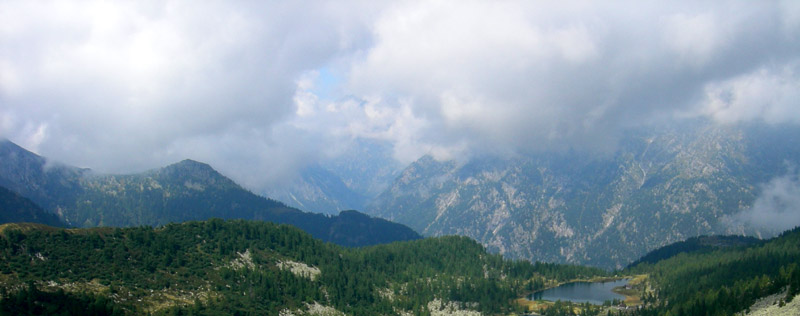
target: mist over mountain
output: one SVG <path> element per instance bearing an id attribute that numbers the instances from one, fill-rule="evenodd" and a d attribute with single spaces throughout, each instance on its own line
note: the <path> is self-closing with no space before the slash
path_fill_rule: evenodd
<path id="1" fill-rule="evenodd" d="M 512 257 L 538 260 L 587 264 L 609 268 L 622 267 L 652 249 L 694 236 L 712 234 L 747 234 L 762 237 L 771 237 L 783 228 L 800 224 L 792 221 L 800 209 L 791 204 L 795 198 L 771 195 L 776 179 L 792 178 L 800 158 L 800 128 L 792 125 L 774 126 L 763 124 L 720 125 L 698 122 L 649 130 L 634 130 L 626 134 L 617 151 L 610 155 L 593 155 L 578 151 L 564 151 L 500 157 L 488 155 L 464 162 L 440 161 L 425 156 L 409 166 L 391 187 L 369 205 L 369 213 L 406 224 L 428 236 L 458 234 L 475 238 L 490 249 Z M 752 212 L 761 212 L 763 196 L 783 207 L 784 219 L 780 226 L 769 227 L 753 219 Z"/>
<path id="2" fill-rule="evenodd" d="M 337 153 L 332 157 L 306 167 L 296 174 L 287 176 L 286 181 L 271 185 L 263 190 L 265 195 L 283 201 L 291 206 L 310 211 L 320 213 L 335 214 L 342 210 L 354 209 L 359 210 L 364 209 L 366 203 L 373 199 L 386 189 L 402 170 L 404 166 L 393 158 L 390 143 L 359 139 L 344 148 L 343 152 Z"/>
<path id="3" fill-rule="evenodd" d="M 367 198 L 353 191 L 343 182 L 341 178 L 324 168 L 315 165 L 303 169 L 299 175 L 287 179 L 286 183 L 281 183 L 272 188 L 264 190 L 264 194 L 285 202 L 290 206 L 319 213 L 336 214 L 343 210 L 362 209 Z"/>
<path id="4" fill-rule="evenodd" d="M 673 234 L 657 235 L 645 242 L 658 244 L 725 226 L 737 232 L 763 233 L 792 216 L 800 181 L 783 165 L 782 148 L 768 147 L 775 156 L 709 158 L 716 147 L 689 148 L 692 137 L 676 134 L 675 147 L 665 155 L 646 148 L 650 138 L 656 147 L 670 148 L 659 126 L 686 125 L 698 120 L 720 125 L 763 123 L 777 129 L 800 125 L 797 103 L 800 80 L 800 5 L 791 1 L 757 2 L 604 3 L 480 2 L 326 3 L 312 6 L 266 2 L 226 3 L 92 3 L 66 1 L 63 6 L 13 1 L 0 2 L 5 27 L 0 42 L 0 134 L 38 153 L 73 166 L 90 167 L 102 174 L 139 174 L 190 157 L 209 164 L 251 192 L 276 196 L 295 207 L 327 213 L 370 205 L 397 206 L 390 196 L 371 204 L 408 165 L 428 154 L 438 161 L 455 161 L 462 180 L 472 173 L 521 174 L 516 192 L 526 192 L 529 181 L 551 191 L 529 195 L 553 197 L 552 207 L 565 209 L 548 220 L 560 241 L 570 234 L 585 241 L 564 246 L 550 259 L 593 260 L 580 254 L 589 244 L 582 227 L 595 232 L 619 209 L 645 208 L 661 199 L 683 220 L 687 209 L 702 208 L 704 199 L 718 201 Z M 90 172 L 84 169 L 52 165 L 56 173 L 41 174 L 33 183 L 46 189 L 8 187 L 49 210 L 78 201 L 51 192 L 84 190 L 71 180 Z M 749 178 L 725 188 L 703 187 L 709 183 L 689 183 L 699 174 L 712 177 L 728 171 Z M 507 226 L 466 230 L 442 224 L 416 226 L 436 233 L 503 230 Z M 394 214 L 399 211 L 369 206 L 377 214 L 426 222 L 430 215 Z M 478 239 L 508 253 L 510 241 L 482 235 Z M 782 140 L 759 139 L 758 131 L 748 131 L 748 148 Z M 723 151 L 736 152 L 737 141 L 708 141 Z M 630 199 L 650 189 L 652 197 L 634 207 Z M 435 200 L 406 202 L 421 205 L 437 210 Z M 526 227 L 520 238 L 533 240 L 534 227 Z M 716 190 L 729 191 L 740 198 L 719 198 Z M 489 204 L 491 191 L 475 191 Z M 615 264 L 634 257 L 632 252 L 611 261 Z M 110 218 L 74 219 L 96 223 Z M 590 215 L 581 216 L 582 210 L 597 207 Z M 712 167 L 697 170 L 698 161 Z M 429 192 L 432 197 L 454 192 Z M 763 164 L 781 171 L 761 170 Z M 521 253 L 539 252 L 526 246 Z M 488 222 L 500 225 L 502 216 Z"/>
<path id="5" fill-rule="evenodd" d="M 57 302 L 67 302 L 72 314 L 118 304 L 126 314 L 314 314 L 319 307 L 329 314 L 390 315 L 453 313 L 570 315 L 730 315 L 748 312 L 758 298 L 800 315 L 800 272 L 797 248 L 800 200 L 800 1 L 396 1 L 171 1 L 2 0 L 0 10 L 0 221 L 27 221 L 71 227 L 63 230 L 37 224 L 2 224 L 0 232 L 0 315 L 61 313 Z M 628 265 L 656 248 L 643 262 L 613 273 L 633 273 L 625 306 L 583 306 L 561 302 L 543 303 L 511 298 L 577 278 L 547 276 L 550 267 L 597 276 Z M 285 258 L 323 268 L 321 280 L 287 272 Z M 747 246 L 717 247 L 717 234 L 732 235 L 735 242 L 784 236 Z M 263 221 L 294 225 L 322 241 L 296 233 Z M 332 247 L 324 242 L 353 246 L 391 243 L 364 250 Z M 273 250 L 302 241 L 303 245 L 283 255 Z M 433 237 L 411 246 L 393 242 L 424 237 Z M 79 271 L 88 258 L 97 259 L 92 268 Z M 178 248 L 194 258 L 174 256 Z M 242 271 L 227 265 L 259 267 Z M 52 258 L 73 258 L 67 265 Z"/>
<path id="6" fill-rule="evenodd" d="M 358 246 L 402 240 L 416 239 L 420 236 L 408 227 L 355 212 L 347 212 L 334 216 L 304 212 L 274 200 L 255 195 L 219 173 L 207 164 L 191 160 L 186 160 L 161 168 L 135 174 L 121 175 L 95 173 L 87 169 L 47 163 L 46 159 L 30 152 L 9 141 L 3 141 L 0 145 L 0 159 L 3 163 L 0 172 L 0 183 L 42 205 L 45 210 L 55 214 L 68 225 L 81 227 L 112 226 L 120 227 L 145 225 L 154 226 L 170 223 L 213 218 L 262 220 L 295 225 L 318 238 L 347 246 Z"/>

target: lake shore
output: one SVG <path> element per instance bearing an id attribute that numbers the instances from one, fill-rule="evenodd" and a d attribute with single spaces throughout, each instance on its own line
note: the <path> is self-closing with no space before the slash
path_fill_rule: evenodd
<path id="1" fill-rule="evenodd" d="M 626 306 L 637 306 L 642 305 L 642 300 L 639 295 L 643 287 L 647 286 L 646 282 L 648 275 L 632 275 L 628 276 L 597 277 L 585 279 L 575 279 L 563 282 L 553 283 L 539 290 L 531 292 L 527 292 L 524 296 L 515 300 L 513 303 L 525 307 L 527 311 L 534 312 L 548 308 L 555 303 L 547 300 L 530 300 L 532 294 L 559 287 L 566 284 L 579 282 L 594 283 L 600 283 L 613 282 L 627 279 L 629 284 L 632 288 L 628 289 L 624 286 L 615 287 L 611 291 L 625 297 L 623 301 Z"/>

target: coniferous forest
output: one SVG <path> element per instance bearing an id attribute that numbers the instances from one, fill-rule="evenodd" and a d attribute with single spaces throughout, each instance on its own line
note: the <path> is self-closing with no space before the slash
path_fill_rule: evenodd
<path id="1" fill-rule="evenodd" d="M 607 274 L 596 268 L 505 260 L 499 255 L 488 254 L 481 245 L 466 237 L 442 237 L 353 249 L 322 242 L 293 227 L 265 222 L 211 220 L 167 225 L 162 227 L 63 229 L 31 224 L 5 224 L 0 239 L 0 273 L 3 297 L 0 310 L 7 314 L 34 306 L 43 311 L 55 303 L 65 306 L 89 305 L 99 314 L 229 314 L 250 315 L 275 314 L 319 305 L 352 315 L 409 313 L 425 315 L 438 308 L 435 304 L 457 304 L 447 308 L 460 308 L 492 314 L 510 312 L 519 308 L 510 302 L 528 291 L 542 288 L 545 284 Z"/>
<path id="2" fill-rule="evenodd" d="M 545 315 L 596 315 L 602 313 L 630 315 L 731 315 L 745 311 L 760 297 L 785 292 L 780 304 L 789 303 L 800 291 L 800 229 L 790 230 L 771 240 L 755 243 L 735 243 L 717 248 L 678 246 L 686 252 L 675 252 L 676 245 L 654 251 L 649 258 L 659 258 L 641 262 L 622 271 L 610 272 L 588 267 L 510 260 L 486 252 L 483 246 L 466 237 L 442 237 L 359 248 L 347 248 L 323 242 L 291 226 L 255 221 L 214 219 L 155 227 L 67 229 L 35 224 L 4 224 L 0 229 L 0 315 L 123 315 L 127 314 L 180 315 L 252 315 L 289 313 L 320 309 L 350 315 L 380 314 L 385 315 L 403 314 L 426 315 L 439 311 L 470 311 L 490 315 L 522 313 L 526 310 L 514 300 L 531 292 L 573 280 L 622 275 L 645 275 L 653 291 L 641 293 L 642 308 L 623 310 L 605 309 L 599 306 L 558 302 L 541 311 Z"/>

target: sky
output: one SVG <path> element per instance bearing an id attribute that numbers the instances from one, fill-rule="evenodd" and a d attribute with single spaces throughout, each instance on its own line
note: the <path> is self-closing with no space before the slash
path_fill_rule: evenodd
<path id="1" fill-rule="evenodd" d="M 446 160 L 483 152 L 527 152 L 562 148 L 611 149 L 624 129 L 679 120 L 703 118 L 722 124 L 758 120 L 770 123 L 800 124 L 800 1 L 272 1 L 30 1 L 0 0 L 0 135 L 39 154 L 69 164 L 112 173 L 138 172 L 189 158 L 206 162 L 251 190 L 271 185 L 304 166 L 339 155 L 360 138 L 391 144 L 395 160 L 406 164 L 427 153 Z"/>

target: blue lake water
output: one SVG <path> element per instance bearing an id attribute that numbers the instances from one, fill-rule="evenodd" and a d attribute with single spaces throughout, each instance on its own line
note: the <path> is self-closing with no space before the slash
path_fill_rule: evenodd
<path id="1" fill-rule="evenodd" d="M 531 294 L 531 300 L 568 301 L 579 303 L 587 302 L 591 304 L 601 305 L 604 301 L 616 299 L 625 300 L 625 296 L 614 293 L 612 289 L 616 287 L 624 286 L 628 282 L 627 278 L 622 280 L 606 282 L 577 282 L 564 284 L 560 286 Z"/>

